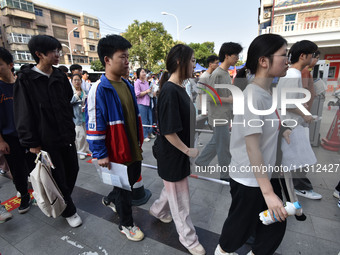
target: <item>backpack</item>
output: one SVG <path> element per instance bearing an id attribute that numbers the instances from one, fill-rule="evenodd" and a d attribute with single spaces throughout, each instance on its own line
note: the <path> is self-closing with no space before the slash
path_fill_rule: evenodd
<path id="1" fill-rule="evenodd" d="M 42 151 L 38 155 L 35 161 L 36 165 L 30 175 L 31 182 L 34 190 L 32 194 L 36 200 L 37 204 L 41 210 L 46 216 L 55 218 L 59 216 L 65 210 L 66 206 L 63 196 L 54 179 L 52 175 L 51 168 L 54 168 L 49 156 L 48 152 Z"/>

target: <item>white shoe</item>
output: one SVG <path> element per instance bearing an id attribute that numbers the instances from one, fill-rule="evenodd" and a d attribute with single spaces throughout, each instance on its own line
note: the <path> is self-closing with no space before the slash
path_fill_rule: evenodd
<path id="1" fill-rule="evenodd" d="M 192 254 L 195 255 L 205 255 L 206 253 L 205 249 L 204 248 L 201 244 L 199 244 L 193 248 L 187 250 Z"/>
<path id="2" fill-rule="evenodd" d="M 150 134 L 149 138 L 153 139 L 157 137 L 153 134 Z"/>
<path id="3" fill-rule="evenodd" d="M 223 252 L 219 244 L 218 244 L 215 250 L 215 251 L 214 255 L 238 255 L 238 253 L 233 252 L 231 253 Z"/>
<path id="4" fill-rule="evenodd" d="M 161 218 L 155 216 L 151 210 L 149 210 L 149 214 L 158 219 L 162 222 L 165 223 L 169 223 L 173 221 L 171 220 L 173 220 L 171 215 L 169 214 L 168 216 Z"/>
<path id="5" fill-rule="evenodd" d="M 322 195 L 313 191 L 314 190 L 296 190 L 295 188 L 295 193 L 300 196 L 315 200 L 321 199 L 322 197 Z"/>
<path id="6" fill-rule="evenodd" d="M 21 198 L 21 194 L 18 190 L 17 193 L 17 198 Z"/>
<path id="7" fill-rule="evenodd" d="M 150 137 L 149 139 L 148 137 L 144 139 L 144 142 L 150 142 Z"/>
<path id="8" fill-rule="evenodd" d="M 139 241 L 143 240 L 144 236 L 144 234 L 138 227 L 134 225 L 135 226 L 130 227 L 120 226 L 119 227 L 120 232 L 126 236 L 127 238 L 128 239 L 132 241 Z"/>
<path id="9" fill-rule="evenodd" d="M 335 190 L 333 194 L 334 197 L 338 199 L 340 199 L 339 195 L 340 193 L 339 191 Z"/>
<path id="10" fill-rule="evenodd" d="M 66 218 L 67 221 L 70 226 L 74 228 L 79 227 L 82 223 L 82 221 L 80 217 L 76 212 L 75 214 L 71 216 Z"/>
<path id="11" fill-rule="evenodd" d="M 79 159 L 83 160 L 87 157 L 84 155 L 80 154 L 79 157 Z"/>

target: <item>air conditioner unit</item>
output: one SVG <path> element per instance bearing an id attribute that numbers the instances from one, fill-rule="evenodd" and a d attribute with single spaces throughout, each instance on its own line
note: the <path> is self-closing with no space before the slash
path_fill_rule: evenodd
<path id="1" fill-rule="evenodd" d="M 73 49 L 74 52 L 77 52 L 77 49 Z"/>
<path id="2" fill-rule="evenodd" d="M 264 13 L 263 18 L 264 16 L 264 20 L 265 19 L 271 18 L 271 12 L 268 12 Z"/>
<path id="3" fill-rule="evenodd" d="M 79 52 L 82 54 L 84 54 L 84 51 Z"/>

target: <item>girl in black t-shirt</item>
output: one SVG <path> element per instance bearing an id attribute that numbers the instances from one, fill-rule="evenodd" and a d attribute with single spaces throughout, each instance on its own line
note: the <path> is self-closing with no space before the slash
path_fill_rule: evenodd
<path id="1" fill-rule="evenodd" d="M 189 47 L 181 44 L 178 44 L 171 49 L 168 55 L 166 63 L 167 69 L 169 73 L 164 73 L 160 82 L 160 89 L 157 108 L 160 134 L 157 138 L 157 163 L 159 176 L 163 179 L 164 187 L 161 193 L 160 198 L 156 200 L 150 209 L 150 214 L 154 216 L 163 222 L 168 223 L 174 220 L 179 237 L 180 242 L 188 249 L 191 254 L 204 255 L 205 251 L 202 245 L 199 243 L 194 226 L 189 215 L 190 207 L 190 199 L 188 181 L 188 177 L 190 174 L 190 166 L 189 157 L 197 157 L 199 151 L 193 147 L 196 117 L 195 109 L 183 85 L 184 80 L 192 77 L 195 65 L 194 51 Z"/>

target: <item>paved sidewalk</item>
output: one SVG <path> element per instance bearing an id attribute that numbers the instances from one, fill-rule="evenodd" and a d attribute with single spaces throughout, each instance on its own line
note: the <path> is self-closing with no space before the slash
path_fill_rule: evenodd
<path id="1" fill-rule="evenodd" d="M 171 255 L 189 254 L 180 243 L 173 223 L 167 224 L 162 223 L 148 214 L 151 204 L 158 198 L 163 185 L 155 170 L 144 167 L 142 171 L 144 186 L 152 192 L 152 196 L 147 204 L 133 209 L 135 222 L 145 232 L 146 238 L 141 242 L 130 242 L 118 230 L 117 217 L 112 211 L 101 204 L 101 197 L 108 194 L 112 187 L 101 183 L 93 165 L 81 160 L 79 175 L 73 197 L 78 208 L 78 212 L 83 220 L 83 225 L 75 229 L 71 228 L 64 219 L 60 217 L 56 219 L 45 217 L 37 206 L 32 206 L 30 211 L 23 215 L 18 214 L 17 210 L 12 211 L 14 216 L 12 220 L 0 225 L 0 255 L 10 255 L 23 254 L 27 255 L 50 254 L 82 254 L 87 255 L 104 254 Z M 294 217 L 289 217 L 286 234 L 276 254 L 289 255 L 325 254 L 336 255 L 340 252 L 340 210 L 336 204 L 337 200 L 332 196 L 334 188 L 340 179 L 340 165 L 336 173 L 309 173 L 308 176 L 311 180 L 315 190 L 323 195 L 322 201 L 315 201 L 299 198 L 308 219 L 304 222 L 297 222 Z M 190 179 L 191 207 L 191 216 L 201 242 L 207 250 L 207 254 L 211 255 L 216 247 L 223 223 L 227 216 L 231 200 L 228 186 L 197 179 Z M 321 147 L 315 147 L 314 150 L 320 165 L 339 164 L 340 154 L 325 150 Z M 10 180 L 0 175 L 0 198 L 4 201 L 16 195 L 15 187 Z M 325 106 L 321 130 L 321 137 L 325 137 L 336 112 L 335 107 L 329 112 Z M 157 165 L 151 151 L 152 141 L 143 145 L 144 164 Z M 201 143 L 206 144 L 210 139 L 210 134 L 201 134 Z M 239 251 L 240 255 L 246 254 L 250 248 L 244 245 Z M 200 175 L 217 178 L 219 174 L 200 173 Z"/>

